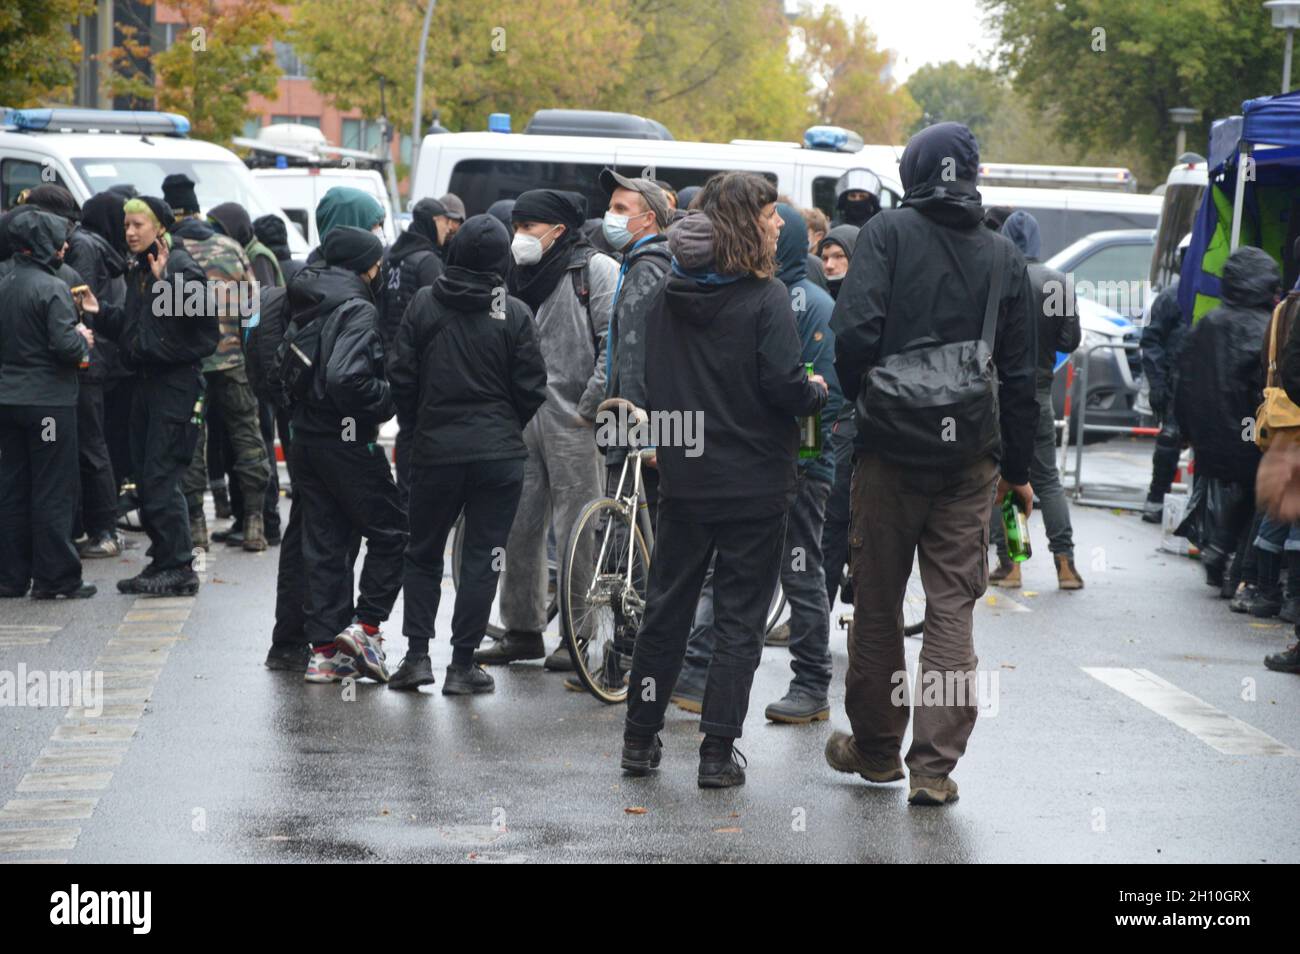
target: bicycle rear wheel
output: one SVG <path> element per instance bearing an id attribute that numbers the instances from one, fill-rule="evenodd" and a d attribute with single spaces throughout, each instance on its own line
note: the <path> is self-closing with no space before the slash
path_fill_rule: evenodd
<path id="1" fill-rule="evenodd" d="M 650 557 L 644 538 L 628 513 L 612 498 L 600 498 L 589 503 L 576 519 L 560 561 L 558 599 L 562 632 L 570 651 L 577 675 L 585 687 L 601 701 L 612 705 L 626 700 L 633 642 L 643 618 Z"/>
<path id="2" fill-rule="evenodd" d="M 908 579 L 903 601 L 904 635 L 909 636 L 920 635 L 923 631 L 926 599 L 918 568 L 914 562 L 912 571 Z"/>

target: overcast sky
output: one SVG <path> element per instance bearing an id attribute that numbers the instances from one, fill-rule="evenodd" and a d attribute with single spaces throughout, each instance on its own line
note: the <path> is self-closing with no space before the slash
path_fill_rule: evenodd
<path id="1" fill-rule="evenodd" d="M 881 46 L 895 51 L 897 55 L 895 78 L 902 83 L 923 64 L 955 60 L 962 63 L 977 62 L 988 66 L 987 52 L 992 48 L 992 36 L 984 31 L 981 9 L 976 0 L 831 0 L 847 17 L 864 16 L 873 30 L 880 38 Z"/>

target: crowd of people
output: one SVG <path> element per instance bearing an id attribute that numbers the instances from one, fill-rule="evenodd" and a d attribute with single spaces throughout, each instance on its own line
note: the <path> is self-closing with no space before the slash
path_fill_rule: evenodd
<path id="1" fill-rule="evenodd" d="M 568 646 L 546 647 L 548 553 L 620 470 L 628 448 L 597 443 L 598 407 L 613 396 L 643 408 L 701 415 L 704 453 L 665 442 L 649 458 L 644 484 L 656 531 L 643 619 L 630 662 L 622 770 L 643 775 L 659 767 L 667 705 L 700 713 L 699 786 L 742 785 L 745 759 L 737 750 L 777 582 L 790 602 L 789 622 L 767 639 L 790 648 L 790 688 L 764 708 L 769 721 L 802 724 L 829 718 L 830 612 L 838 596 L 854 605 L 845 706 L 853 732 L 832 734 L 825 753 L 831 767 L 882 783 L 908 777 L 912 803 L 942 805 L 958 797 L 952 774 L 976 722 L 975 698 L 914 707 L 912 748 L 900 751 L 911 710 L 893 695 L 904 661 L 902 602 L 917 557 L 927 600 L 920 675 L 966 678 L 975 672 L 972 607 L 987 585 L 1020 586 L 998 513 L 1004 500 L 1042 509 L 1060 588 L 1079 589 L 1069 512 L 1055 466 L 1056 429 L 1050 395 L 1056 351 L 1074 351 L 1081 337 L 1076 312 L 1046 305 L 1065 278 L 1038 262 L 1038 225 L 1026 211 L 984 209 L 977 189 L 978 147 L 966 126 L 942 122 L 915 135 L 902 156 L 903 207 L 881 213 L 879 179 L 863 168 L 840 178 L 833 216 L 792 205 L 763 175 L 729 171 L 677 192 L 667 181 L 603 172 L 604 211 L 574 191 L 534 188 L 470 217 L 456 195 L 420 199 L 402 236 L 385 250 L 382 206 L 358 189 L 330 188 L 314 211 L 321 242 L 302 263 L 289 258 L 284 221 L 225 202 L 201 214 L 193 180 L 170 174 L 152 196 L 125 185 L 78 203 L 58 185 L 34 187 L 0 225 L 0 597 L 91 598 L 82 561 L 118 556 L 129 543 L 117 524 L 131 510 L 148 538 L 147 566 L 116 585 L 121 593 L 182 597 L 199 591 L 195 557 L 219 543 L 256 553 L 279 546 L 275 620 L 266 665 L 320 684 L 368 678 L 405 692 L 436 683 L 430 659 L 450 533 L 464 521 L 444 695 L 493 692 L 488 666 L 542 659 L 547 670 L 574 670 Z M 1250 453 L 1226 433 L 1263 381 L 1260 348 L 1278 278 L 1266 253 L 1243 248 L 1224 269 L 1224 303 L 1156 362 L 1180 352 L 1183 388 L 1152 370 L 1180 432 L 1158 443 L 1158 465 L 1188 439 L 1203 476 L 1237 491 L 1201 548 L 1211 582 L 1241 584 L 1232 602 L 1260 615 L 1278 601 L 1280 554 L 1300 554 L 1300 535 L 1264 515 L 1251 531 Z M 405 656 L 391 672 L 381 628 L 404 593 Z M 820 415 L 817 448 L 800 454 L 799 419 Z M 399 426 L 391 462 L 378 433 L 394 415 Z M 482 646 L 495 599 L 505 634 Z M 1163 298 L 1149 334 L 1174 334 Z M 208 531 L 206 496 L 228 527 Z M 283 453 L 290 487 L 280 487 L 277 448 Z M 1286 603 L 1300 605 L 1300 571 Z"/>

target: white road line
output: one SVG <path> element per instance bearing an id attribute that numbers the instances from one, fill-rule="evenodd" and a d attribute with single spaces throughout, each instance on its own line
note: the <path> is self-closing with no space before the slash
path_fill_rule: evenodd
<path id="1" fill-rule="evenodd" d="M 23 821 L 28 822 L 81 820 L 90 819 L 97 802 L 96 798 L 57 798 L 53 799 L 12 799 L 0 809 L 0 821 Z"/>
<path id="2" fill-rule="evenodd" d="M 1258 729 L 1220 710 L 1145 669 L 1090 667 L 1081 667 L 1086 673 L 1172 722 L 1223 754 L 1300 757 L 1300 753 Z"/>
<path id="3" fill-rule="evenodd" d="M 19 792 L 83 791 L 104 790 L 113 776 L 111 772 L 80 773 L 62 772 L 43 772 L 35 773 L 29 772 L 22 777 L 15 788 Z"/>
<path id="4" fill-rule="evenodd" d="M 63 627 L 50 625 L 22 624 L 0 624 L 0 633 L 54 633 L 59 631 Z"/>
<path id="5" fill-rule="evenodd" d="M 51 737 L 55 742 L 130 742 L 136 728 L 135 724 L 103 723 L 98 721 L 71 725 L 60 725 L 54 731 Z"/>
<path id="6" fill-rule="evenodd" d="M 46 828 L 40 828 L 0 830 L 0 851 L 70 851 L 74 847 L 80 831 L 79 827 L 63 828 Z"/>
<path id="7" fill-rule="evenodd" d="M 74 770 L 113 767 L 119 765 L 126 751 L 126 747 L 110 748 L 103 747 L 89 748 L 66 747 L 68 748 L 47 748 L 41 753 L 33 764 L 34 769 Z"/>

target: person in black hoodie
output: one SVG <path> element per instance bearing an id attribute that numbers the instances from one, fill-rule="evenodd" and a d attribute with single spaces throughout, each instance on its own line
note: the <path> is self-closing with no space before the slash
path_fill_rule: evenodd
<path id="1" fill-rule="evenodd" d="M 77 459 L 77 368 L 90 352 L 94 334 L 79 324 L 71 293 L 58 272 L 69 225 L 58 217 L 35 208 L 21 211 L 5 224 L 14 253 L 13 266 L 0 283 L 0 380 L 0 597 L 21 597 L 31 586 L 34 599 L 81 598 L 93 596 L 97 588 L 82 583 L 81 564 L 71 538 L 79 490 Z"/>
<path id="2" fill-rule="evenodd" d="M 116 583 L 121 593 L 157 596 L 195 595 L 200 582 L 192 567 L 193 544 L 182 482 L 198 442 L 206 387 L 199 365 L 216 350 L 220 334 L 217 312 L 205 298 L 197 314 L 186 312 L 186 302 L 197 300 L 188 290 L 207 287 L 206 274 L 181 246 L 172 247 L 164 224 L 175 220 L 169 205 L 159 198 L 147 196 L 128 200 L 124 205 L 126 242 L 132 257 L 128 263 L 124 304 L 119 308 L 99 302 L 95 328 L 115 341 L 123 362 L 135 375 L 130 435 L 141 522 L 150 539 L 150 564 L 138 575 Z"/>
<path id="3" fill-rule="evenodd" d="M 836 366 L 845 397 L 856 402 L 858 427 L 851 507 L 850 547 L 855 611 L 850 637 L 845 705 L 854 734 L 834 733 L 825 753 L 831 767 L 880 783 L 904 778 L 900 751 L 910 706 L 897 704 L 897 674 L 905 670 L 901 605 L 917 551 L 927 599 L 920 677 L 946 686 L 969 685 L 977 663 L 973 642 L 972 610 L 988 582 L 987 529 L 995 482 L 999 499 L 1012 490 L 1027 514 L 1032 504 L 1029 470 L 1038 413 L 1035 392 L 1036 337 L 1024 260 L 1012 242 L 980 225 L 983 213 L 977 185 L 979 149 L 968 127 L 952 122 L 931 125 L 911 138 L 899 166 L 905 194 L 901 208 L 881 211 L 863 227 L 835 306 Z M 906 348 L 980 341 L 990 304 L 995 317 L 990 350 L 997 377 L 998 420 L 971 420 L 961 432 L 931 408 L 877 405 L 875 387 L 867 388 L 867 373 Z M 964 751 L 977 714 L 974 698 L 949 694 L 939 704 L 917 705 L 908 760 L 911 803 L 940 804 L 955 800 L 958 788 L 949 775 Z"/>
<path id="4" fill-rule="evenodd" d="M 273 252 L 278 262 L 286 286 L 303 267 L 303 263 L 292 258 L 288 243 L 287 225 L 278 215 L 269 214 L 256 218 L 252 223 L 255 237 Z"/>
<path id="5" fill-rule="evenodd" d="M 696 202 L 702 211 L 685 217 L 668 232 L 674 272 L 646 316 L 646 398 L 651 413 L 690 416 L 702 423 L 702 442 L 694 448 L 662 439 L 657 449 L 660 496 L 655 552 L 649 571 L 646 614 L 635 640 L 621 765 L 629 774 L 646 774 L 660 762 L 664 712 L 683 665 L 691 621 L 711 558 L 713 562 L 715 649 L 702 703 L 699 787 L 714 788 L 743 784 L 746 775 L 733 741 L 741 735 L 754 674 L 761 657 L 766 612 L 779 575 L 787 512 L 796 494 L 797 417 L 815 414 L 828 399 L 824 379 L 806 376 L 790 296 L 774 275 L 776 244 L 781 225 L 775 188 L 759 174 L 732 172 L 711 177 Z"/>
<path id="6" fill-rule="evenodd" d="M 386 353 L 390 352 L 398 329 L 409 304 L 419 290 L 431 286 L 443 271 L 443 262 L 438 245 L 439 232 L 436 217 L 447 213 L 437 199 L 425 198 L 416 203 L 412 210 L 412 219 L 408 227 L 385 253 L 381 267 L 382 297 L 379 303 L 379 329 Z M 398 489 L 406 506 L 411 435 L 414 420 L 399 406 L 398 415 L 399 428 L 394 449 Z"/>
<path id="7" fill-rule="evenodd" d="M 472 660 L 482 639 L 497 586 L 498 566 L 493 553 L 506 546 L 520 495 L 527 456 L 521 430 L 546 399 L 546 373 L 529 308 L 516 298 L 501 295 L 511 236 L 492 215 L 479 215 L 469 218 L 447 245 L 447 268 L 431 287 L 419 289 L 407 308 L 388 361 L 389 378 L 398 413 L 410 422 L 409 538 L 405 556 L 403 629 L 409 652 L 389 683 L 391 689 L 414 689 L 434 682 L 427 646 L 434 633 L 443 577 L 443 561 L 447 538 L 463 509 L 465 517 L 464 544 L 451 633 L 452 658 L 442 690 L 444 696 L 493 692 L 494 679 Z"/>
<path id="8" fill-rule="evenodd" d="M 1224 492 L 1220 496 L 1227 504 L 1211 512 L 1208 539 L 1201 541 L 1201 560 L 1208 584 L 1221 587 L 1229 556 L 1235 552 L 1254 515 L 1255 476 L 1261 454 L 1253 440 L 1243 437 L 1243 421 L 1253 420 L 1262 399 L 1264 379 L 1261 352 L 1266 345 L 1265 332 L 1282 282 L 1277 262 L 1264 250 L 1246 245 L 1233 252 L 1223 266 L 1221 281 L 1221 305 L 1202 317 L 1186 334 L 1180 353 L 1174 398 L 1174 411 L 1181 434 L 1190 442 L 1195 456 L 1197 481 L 1215 481 Z"/>
<path id="9" fill-rule="evenodd" d="M 401 587 L 402 554 L 406 544 L 406 521 L 386 454 L 378 443 L 378 427 L 395 413 L 384 366 L 384 351 L 375 322 L 382 244 L 372 232 L 350 226 L 337 226 L 328 233 L 321 247 L 324 266 L 305 270 L 295 280 L 295 286 L 307 283 L 318 300 L 316 321 L 321 321 L 320 350 L 309 394 L 293 407 L 291 448 L 296 498 L 302 497 L 302 557 L 305 573 L 304 632 L 314 651 L 305 676 L 309 682 L 336 682 L 350 675 L 365 674 L 385 683 L 389 676 L 378 627 L 388 618 Z M 355 533 L 364 536 L 367 547 L 355 606 L 350 544 Z"/>

